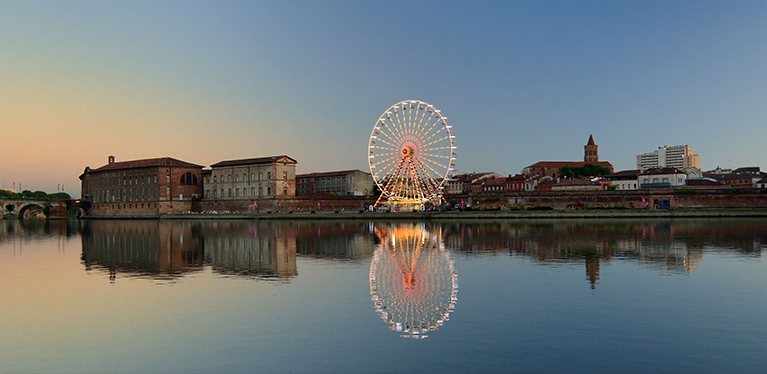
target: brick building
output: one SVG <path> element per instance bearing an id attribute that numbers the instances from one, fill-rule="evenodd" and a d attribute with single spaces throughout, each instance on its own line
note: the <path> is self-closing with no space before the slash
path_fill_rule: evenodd
<path id="1" fill-rule="evenodd" d="M 259 209 L 279 209 L 277 200 L 295 197 L 296 186 L 295 169 L 297 161 L 286 155 L 222 161 L 212 165 L 210 171 L 205 171 L 203 210 L 213 210 L 246 211 L 255 207 Z"/>
<path id="2" fill-rule="evenodd" d="M 598 151 L 598 147 L 595 143 L 591 134 L 588 141 L 584 148 L 584 161 L 540 161 L 524 168 L 522 174 L 549 176 L 556 179 L 558 176 L 559 169 L 565 166 L 576 167 L 582 167 L 586 164 L 593 164 L 602 166 L 608 169 L 610 173 L 614 173 L 614 167 L 610 162 L 604 161 L 599 161 Z"/>
<path id="3" fill-rule="evenodd" d="M 191 211 L 193 201 L 198 201 L 202 196 L 202 180 L 201 176 L 202 166 L 186 162 L 169 157 L 116 162 L 114 156 L 109 156 L 107 164 L 96 169 L 86 168 L 80 177 L 82 199 L 91 204 L 88 214 L 92 216 L 144 216 Z"/>

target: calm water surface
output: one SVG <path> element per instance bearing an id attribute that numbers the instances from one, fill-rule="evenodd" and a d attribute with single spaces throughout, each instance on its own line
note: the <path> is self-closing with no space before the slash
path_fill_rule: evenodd
<path id="1" fill-rule="evenodd" d="M 767 372 L 767 265 L 761 256 L 767 245 L 767 219 L 686 220 L 596 221 L 469 221 L 463 222 L 251 221 L 0 221 L 0 372 L 674 372 Z"/>

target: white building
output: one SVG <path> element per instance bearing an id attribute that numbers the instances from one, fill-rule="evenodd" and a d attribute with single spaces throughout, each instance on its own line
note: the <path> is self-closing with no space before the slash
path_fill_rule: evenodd
<path id="1" fill-rule="evenodd" d="M 660 168 L 669 167 L 681 169 L 690 168 L 696 168 L 700 169 L 700 162 L 699 155 L 693 155 L 691 146 L 686 145 L 670 146 L 665 145 L 654 152 L 645 154 L 637 155 L 637 169 L 642 170 L 646 170 L 650 168 Z"/>
<path id="2" fill-rule="evenodd" d="M 676 168 L 651 168 L 639 173 L 638 178 L 640 184 L 640 188 L 660 188 L 665 187 L 678 188 L 685 187 L 687 180 L 687 174 L 683 171 Z"/>

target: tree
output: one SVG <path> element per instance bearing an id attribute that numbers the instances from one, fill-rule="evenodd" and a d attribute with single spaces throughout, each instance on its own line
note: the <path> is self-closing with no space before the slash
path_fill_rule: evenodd
<path id="1" fill-rule="evenodd" d="M 565 165 L 560 168 L 557 174 L 559 178 L 567 179 L 571 179 L 575 177 L 574 170 L 575 168 L 568 165 Z"/>
<path id="2" fill-rule="evenodd" d="M 610 172 L 608 168 L 601 165 L 593 164 L 585 164 L 581 167 L 573 167 L 569 165 L 566 165 L 560 168 L 557 175 L 561 178 L 568 179 L 599 176 L 609 174 Z"/>

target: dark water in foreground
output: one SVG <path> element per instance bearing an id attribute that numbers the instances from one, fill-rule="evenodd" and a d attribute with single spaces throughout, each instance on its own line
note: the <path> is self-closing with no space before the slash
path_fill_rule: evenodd
<path id="1" fill-rule="evenodd" d="M 687 219 L 681 220 L 603 221 L 598 220 L 429 222 L 279 221 L 84 221 L 80 222 L 0 221 L 0 372 L 766 372 L 767 368 L 767 265 L 761 256 L 767 245 L 767 219 Z"/>

